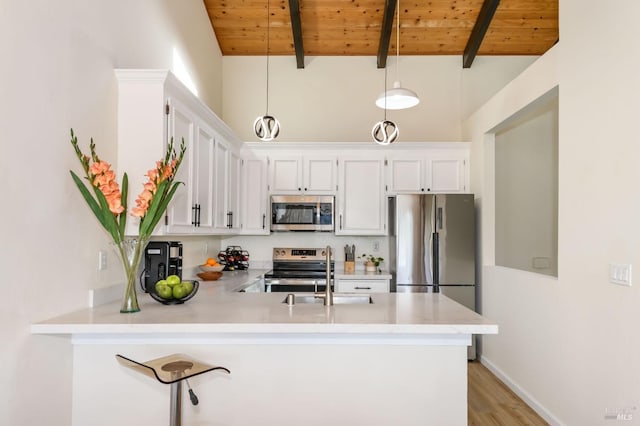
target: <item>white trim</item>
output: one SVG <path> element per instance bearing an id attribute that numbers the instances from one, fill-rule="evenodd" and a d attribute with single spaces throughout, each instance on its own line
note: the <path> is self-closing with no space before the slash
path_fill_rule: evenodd
<path id="1" fill-rule="evenodd" d="M 556 417 L 548 410 L 536 399 L 523 388 L 515 382 L 492 362 L 484 356 L 480 356 L 480 362 L 496 376 L 511 390 L 519 397 L 540 416 L 552 426 L 564 426 L 565 424 Z"/>
<path id="2" fill-rule="evenodd" d="M 307 333 L 208 333 L 201 334 L 193 333 L 187 336 L 176 333 L 168 333 L 164 335 L 149 333 L 141 333 L 128 335 L 118 334 L 99 334 L 79 334 L 73 335 L 71 341 L 73 345 L 109 345 L 138 344 L 153 345 L 157 344 L 166 345 L 176 344 L 183 345 L 191 344 L 196 345 L 202 344 L 213 345 L 220 344 L 229 345 L 360 345 L 427 346 L 469 346 L 471 342 L 471 335 L 467 334 L 449 335 L 425 335 L 393 334 L 321 333 L 317 334 Z"/>

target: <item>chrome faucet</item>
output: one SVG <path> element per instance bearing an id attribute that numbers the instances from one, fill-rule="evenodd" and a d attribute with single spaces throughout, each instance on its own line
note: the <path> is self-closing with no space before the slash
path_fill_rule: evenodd
<path id="1" fill-rule="evenodd" d="M 331 289 L 331 253 L 332 251 L 331 246 L 327 246 L 325 251 L 326 253 L 326 286 L 324 294 L 316 293 L 316 297 L 324 299 L 324 306 L 333 306 L 333 293 Z"/>

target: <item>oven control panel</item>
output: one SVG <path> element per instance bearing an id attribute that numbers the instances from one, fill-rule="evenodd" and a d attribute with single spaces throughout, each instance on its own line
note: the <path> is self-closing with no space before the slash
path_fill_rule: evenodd
<path id="1" fill-rule="evenodd" d="M 273 261 L 286 260 L 320 261 L 326 260 L 326 248 L 273 248 Z"/>

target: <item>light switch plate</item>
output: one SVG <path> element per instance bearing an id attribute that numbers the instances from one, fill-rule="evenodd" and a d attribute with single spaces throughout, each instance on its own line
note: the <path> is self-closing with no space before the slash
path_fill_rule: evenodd
<path id="1" fill-rule="evenodd" d="M 630 287 L 632 283 L 632 264 L 623 264 L 611 263 L 610 265 L 609 278 L 611 283 Z"/>

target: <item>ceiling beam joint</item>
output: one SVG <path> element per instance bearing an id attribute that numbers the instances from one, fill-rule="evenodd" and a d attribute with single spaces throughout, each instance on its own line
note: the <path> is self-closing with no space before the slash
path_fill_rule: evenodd
<path id="1" fill-rule="evenodd" d="M 500 0 L 484 0 L 483 4 L 477 18 L 463 54 L 463 68 L 470 68 L 475 58 L 497 8 Z"/>
<path id="2" fill-rule="evenodd" d="M 299 5 L 299 0 L 289 0 L 289 4 L 291 23 L 294 46 L 296 58 L 297 68 L 302 70 L 304 67 L 304 54 L 302 34 L 302 29 Z"/>

